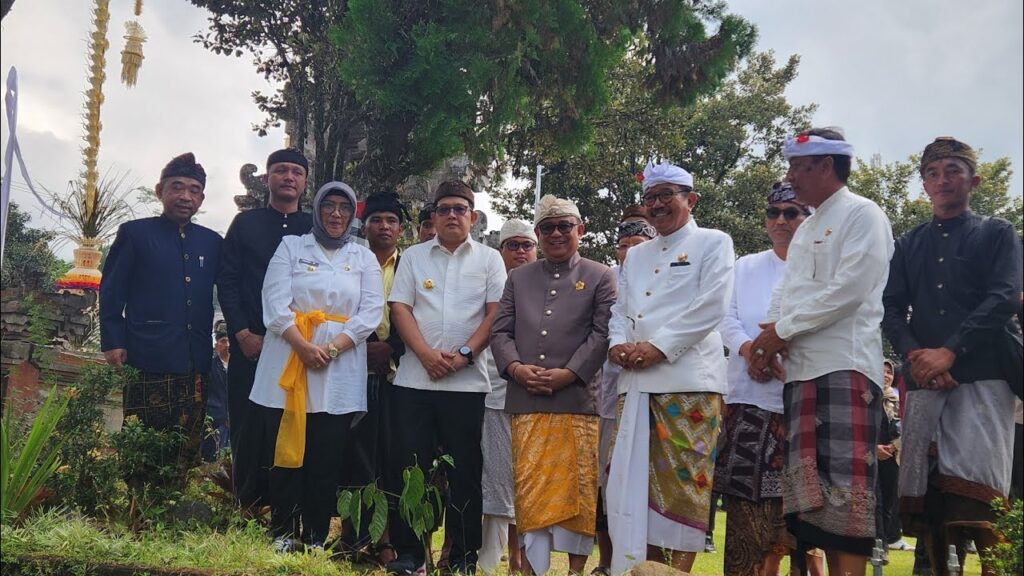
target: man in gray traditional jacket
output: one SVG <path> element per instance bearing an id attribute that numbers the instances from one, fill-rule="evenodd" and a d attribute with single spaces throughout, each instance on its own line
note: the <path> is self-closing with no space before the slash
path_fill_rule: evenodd
<path id="1" fill-rule="evenodd" d="M 598 424 L 597 400 L 600 370 L 608 350 L 608 323 L 617 292 L 614 272 L 606 266 L 578 255 L 579 240 L 585 229 L 575 203 L 548 195 L 542 198 L 535 217 L 536 230 L 545 259 L 511 270 L 492 331 L 491 348 L 498 369 L 509 382 L 504 410 L 512 415 L 512 430 L 516 520 L 524 551 L 523 572 L 544 575 L 550 566 L 551 550 L 569 553 L 569 572 L 580 574 L 594 545 L 597 490 Z"/>

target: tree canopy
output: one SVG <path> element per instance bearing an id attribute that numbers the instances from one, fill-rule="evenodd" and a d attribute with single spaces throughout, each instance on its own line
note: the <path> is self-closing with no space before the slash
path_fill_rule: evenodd
<path id="1" fill-rule="evenodd" d="M 641 58 L 627 57 L 610 75 L 611 103 L 595 121 L 594 141 L 580 153 L 569 154 L 528 132 L 509 136 L 508 159 L 503 168 L 514 176 L 531 179 L 535 165 L 545 165 L 543 191 L 575 200 L 586 217 L 588 232 L 582 244 L 587 256 L 607 261 L 612 257 L 615 228 L 624 207 L 638 203 L 642 185 L 635 178 L 649 160 L 667 159 L 687 168 L 695 177 L 695 188 L 701 195 L 694 215 L 701 225 L 725 230 L 733 236 L 739 255 L 764 249 L 768 245 L 763 229 L 763 201 L 772 183 L 782 178 L 785 170 L 780 148 L 785 135 L 807 128 L 814 106 L 793 106 L 785 100 L 784 91 L 797 74 L 799 59 L 792 56 L 780 67 L 771 53 L 753 53 L 738 72 L 713 93 L 701 97 L 691 105 L 664 104 L 640 82 L 645 65 Z M 507 217 L 532 215 L 534 199 L 532 186 L 508 189 L 496 182 L 491 191 L 497 211 Z"/>
<path id="2" fill-rule="evenodd" d="M 635 60 L 645 63 L 639 80 L 658 102 L 686 104 L 715 88 L 750 50 L 757 35 L 753 26 L 738 16 L 726 14 L 724 2 L 605 0 L 492 0 L 390 1 L 364 0 L 305 2 L 294 0 L 190 0 L 211 12 L 209 30 L 196 36 L 197 41 L 216 53 L 238 56 L 251 54 L 259 72 L 282 87 L 274 94 L 254 93 L 255 102 L 268 118 L 255 128 L 262 132 L 283 121 L 291 123 L 296 143 L 305 142 L 316 155 L 311 182 L 340 177 L 372 188 L 394 187 L 411 175 L 424 175 L 444 160 L 463 153 L 484 167 L 502 156 L 509 134 L 528 131 L 564 151 L 576 150 L 592 141 L 595 121 L 609 102 L 608 75 L 631 48 Z M 357 154 L 345 153 L 361 140 Z"/>

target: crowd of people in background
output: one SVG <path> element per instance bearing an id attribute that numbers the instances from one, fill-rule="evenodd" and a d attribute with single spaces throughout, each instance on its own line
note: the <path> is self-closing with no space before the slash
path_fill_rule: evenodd
<path id="1" fill-rule="evenodd" d="M 616 261 L 612 267 L 579 254 L 587 219 L 574 202 L 549 195 L 540 199 L 531 222 L 511 218 L 501 227 L 496 250 L 471 238 L 477 192 L 460 179 L 441 183 L 415 221 L 395 192 L 370 193 L 360 209 L 357 192 L 341 181 L 320 185 L 308 213 L 299 207 L 307 186 L 308 161 L 298 150 L 278 150 L 267 159 L 268 204 L 236 215 L 224 237 L 192 221 L 205 197 L 206 173 L 191 153 L 173 158 L 155 187 L 164 214 L 122 224 L 107 258 L 100 293 L 101 345 L 108 363 L 138 369 L 124 393 L 124 415 L 156 429 L 182 431 L 173 464 L 181 471 L 229 451 L 235 498 L 245 519 L 269 512 L 270 546 L 282 554 L 316 549 L 367 554 L 397 575 L 425 574 L 429 552 L 392 501 L 387 529 L 377 542 L 368 537 L 369 515 L 331 531 L 339 488 L 375 484 L 391 494 L 401 494 L 403 472 L 449 455 L 453 465 L 442 466 L 444 545 L 437 567 L 448 573 L 494 574 L 506 553 L 509 573 L 547 574 L 553 553 L 567 554 L 569 574 L 582 574 L 597 545 L 595 576 L 619 575 L 646 559 L 689 571 L 706 544 L 718 498 L 726 514 L 724 572 L 728 576 L 775 576 L 787 555 L 794 574 L 863 574 L 880 538 L 890 549 L 909 550 L 904 534 L 918 537 L 915 573 L 947 576 L 949 545 L 956 546 L 961 566 L 968 541 L 984 551 L 996 543 L 993 503 L 1020 497 L 1022 242 L 1010 223 L 971 212 L 970 195 L 980 183 L 974 149 L 952 138 L 937 138 L 921 154 L 920 174 L 934 217 L 896 240 L 884 210 L 847 187 L 854 151 L 836 129 L 813 129 L 786 139 L 783 150 L 790 169 L 764 195 L 764 228 L 772 248 L 736 259 L 730 235 L 696 223 L 700 195 L 693 175 L 671 162 L 649 163 L 642 174 L 640 203 L 625 210 L 616 231 Z M 214 286 L 224 318 L 214 329 Z M 399 248 L 408 230 L 419 242 Z M 894 352 L 884 355 L 883 332 Z"/>

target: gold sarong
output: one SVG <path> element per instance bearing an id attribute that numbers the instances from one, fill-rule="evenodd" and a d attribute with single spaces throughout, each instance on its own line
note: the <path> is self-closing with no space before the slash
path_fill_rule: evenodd
<path id="1" fill-rule="evenodd" d="M 307 369 L 293 349 L 279 378 L 279 385 L 285 392 L 285 405 L 275 444 L 274 467 L 297 468 L 303 466 L 306 431 Z M 306 342 L 310 341 L 315 327 L 327 321 L 343 323 L 348 321 L 348 316 L 327 314 L 320 310 L 307 312 L 295 312 L 295 325 Z"/>
<path id="2" fill-rule="evenodd" d="M 512 450 L 515 486 L 515 511 L 517 528 L 520 534 L 556 525 L 576 533 L 591 536 L 595 535 L 597 491 L 599 415 L 534 413 L 512 415 Z"/>

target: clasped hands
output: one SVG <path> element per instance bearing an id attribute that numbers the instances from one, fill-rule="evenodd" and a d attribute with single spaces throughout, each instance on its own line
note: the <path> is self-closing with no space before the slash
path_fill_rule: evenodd
<path id="1" fill-rule="evenodd" d="M 624 369 L 631 370 L 644 370 L 666 360 L 664 353 L 648 341 L 641 342 L 629 342 L 612 346 L 609 351 L 608 356 L 609 361 L 620 366 Z"/>
<path id="2" fill-rule="evenodd" d="M 785 372 L 781 364 L 780 357 L 785 357 L 789 354 L 786 348 L 787 342 L 778 336 L 775 329 L 775 323 L 761 323 L 762 332 L 752 341 L 748 342 L 741 346 L 738 352 L 747 362 L 748 375 L 757 382 L 767 382 L 773 378 L 785 382 Z"/>
<path id="3" fill-rule="evenodd" d="M 565 368 L 545 368 L 520 362 L 513 362 L 507 370 L 508 375 L 517 383 L 527 389 L 530 394 L 549 396 L 575 382 L 578 378 L 574 372 Z"/>
<path id="4" fill-rule="evenodd" d="M 939 348 L 924 348 L 913 350 L 907 354 L 907 359 L 911 364 L 911 375 L 920 388 L 932 390 L 947 390 L 957 387 L 958 383 L 949 373 L 956 358 L 956 353 L 944 347 Z"/>
<path id="5" fill-rule="evenodd" d="M 468 359 L 457 353 L 440 349 L 434 349 L 430 348 L 422 353 L 418 353 L 417 356 L 427 372 L 431 380 L 437 380 L 446 376 L 454 373 L 468 365 Z"/>

